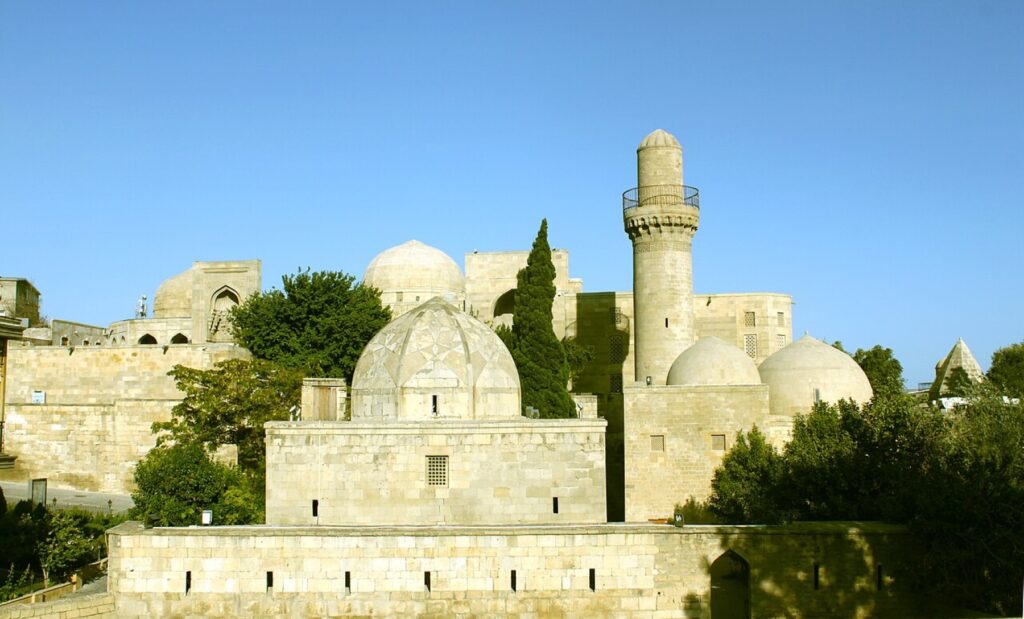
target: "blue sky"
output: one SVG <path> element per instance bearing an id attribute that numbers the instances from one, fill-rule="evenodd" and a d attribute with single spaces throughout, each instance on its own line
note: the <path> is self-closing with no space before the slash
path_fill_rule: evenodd
<path id="1" fill-rule="evenodd" d="M 686 182 L 701 189 L 702 220 L 693 251 L 697 292 L 776 291 L 794 296 L 794 333 L 841 341 L 850 349 L 880 343 L 895 350 L 910 383 L 932 379 L 934 364 L 962 335 L 985 368 L 994 349 L 1021 340 L 1024 143 L 1024 2 L 625 2 L 619 3 L 489 2 L 2 2 L 0 6 L 0 275 L 29 277 L 43 293 L 44 314 L 101 325 L 130 316 L 136 299 L 196 260 L 262 259 L 265 289 L 301 266 L 361 274 L 375 253 L 413 237 L 440 248 L 460 262 L 465 252 L 528 248 L 542 217 L 549 218 L 551 245 L 570 249 L 571 270 L 589 291 L 631 289 L 631 249 L 621 223 L 620 193 L 635 184 L 635 145 L 659 126 L 677 135 L 685 148 Z"/>

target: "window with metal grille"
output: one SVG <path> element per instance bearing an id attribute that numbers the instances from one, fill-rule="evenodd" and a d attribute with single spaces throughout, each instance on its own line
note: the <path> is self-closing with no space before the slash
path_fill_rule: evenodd
<path id="1" fill-rule="evenodd" d="M 744 312 L 744 326 L 751 327 L 756 326 L 756 317 L 755 312 Z"/>
<path id="2" fill-rule="evenodd" d="M 448 456 L 440 456 L 427 456 L 427 486 L 448 486 Z"/>
<path id="3" fill-rule="evenodd" d="M 621 374 L 614 374 L 610 376 L 610 387 L 609 389 L 611 393 L 622 393 L 623 387 L 623 378 Z"/>
<path id="4" fill-rule="evenodd" d="M 776 339 L 777 347 L 781 349 L 786 346 L 787 339 L 785 334 L 777 334 Z"/>
<path id="5" fill-rule="evenodd" d="M 778 312 L 777 315 L 777 326 L 785 326 L 785 313 L 783 312 Z"/>
<path id="6" fill-rule="evenodd" d="M 757 355 L 757 338 L 756 334 L 748 334 L 744 336 L 744 350 L 749 357 L 756 359 Z"/>
<path id="7" fill-rule="evenodd" d="M 614 334 L 609 339 L 609 362 L 614 363 L 620 363 L 625 359 L 623 337 L 618 334 Z"/>
<path id="8" fill-rule="evenodd" d="M 711 434 L 712 444 L 712 449 L 716 451 L 725 451 L 726 447 L 726 436 L 723 434 Z"/>

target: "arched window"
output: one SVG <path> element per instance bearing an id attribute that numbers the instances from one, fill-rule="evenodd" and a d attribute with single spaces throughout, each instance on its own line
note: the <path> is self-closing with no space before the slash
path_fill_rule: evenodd
<path id="1" fill-rule="evenodd" d="M 508 317 L 509 322 L 511 322 L 511 317 L 514 311 L 515 289 L 511 289 L 500 296 L 495 302 L 493 316 L 495 318 Z"/>
<path id="2" fill-rule="evenodd" d="M 69 337 L 67 336 L 62 336 L 60 341 L 60 345 L 63 346 L 68 346 L 70 342 Z"/>
<path id="3" fill-rule="evenodd" d="M 140 337 L 137 344 L 144 345 L 154 345 L 158 343 L 155 337 L 148 333 Z"/>
<path id="4" fill-rule="evenodd" d="M 187 336 L 181 333 L 178 333 L 172 337 L 170 341 L 171 344 L 186 344 L 189 342 Z"/>

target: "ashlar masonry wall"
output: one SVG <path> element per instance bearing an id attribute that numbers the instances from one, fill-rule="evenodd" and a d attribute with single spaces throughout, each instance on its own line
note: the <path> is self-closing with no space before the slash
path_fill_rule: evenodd
<path id="1" fill-rule="evenodd" d="M 606 423 L 603 419 L 539 420 L 522 418 L 512 421 L 430 421 L 374 423 L 347 422 L 268 422 L 266 522 L 273 525 L 477 524 L 601 523 L 606 521 L 606 487 L 604 445 Z"/>
<path id="2" fill-rule="evenodd" d="M 724 585 L 741 587 L 731 593 L 748 598 L 753 617 L 915 617 L 914 599 L 900 583 L 899 573 L 913 562 L 903 530 L 878 524 L 823 523 L 776 527 L 681 527 L 645 525 L 592 525 L 545 527 L 223 527 L 144 530 L 138 523 L 125 523 L 111 530 L 108 590 L 115 596 L 118 617 L 183 616 L 227 617 L 414 616 L 581 616 L 710 617 L 712 597 Z M 714 574 L 723 556 L 731 557 L 747 571 L 712 590 Z"/>
<path id="3" fill-rule="evenodd" d="M 625 505 L 627 522 L 671 517 L 676 504 L 683 504 L 690 496 L 699 501 L 708 498 L 713 473 L 741 430 L 747 431 L 756 423 L 763 428 L 768 418 L 768 387 L 764 385 L 734 386 L 643 386 L 627 387 L 624 394 Z"/>
<path id="4" fill-rule="evenodd" d="M 176 364 L 206 369 L 219 360 L 248 355 L 244 349 L 231 345 L 183 346 L 92 347 L 76 347 L 73 352 L 63 347 L 10 347 L 8 380 L 5 397 L 5 451 L 18 457 L 14 469 L 1 471 L 0 477 L 9 480 L 47 478 L 52 486 L 104 492 L 126 493 L 133 490 L 133 467 L 155 444 L 151 423 L 170 419 L 172 407 L 183 398 L 167 372 Z M 33 391 L 42 392 L 43 403 L 33 403 Z"/>

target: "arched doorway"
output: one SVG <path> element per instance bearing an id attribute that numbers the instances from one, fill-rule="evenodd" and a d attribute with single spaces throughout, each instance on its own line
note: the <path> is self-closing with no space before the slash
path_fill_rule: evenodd
<path id="1" fill-rule="evenodd" d="M 229 313 L 231 309 L 239 304 L 239 296 L 232 288 L 224 286 L 215 293 L 211 301 L 211 309 L 208 330 L 208 340 L 214 342 L 231 342 L 229 319 Z"/>
<path id="2" fill-rule="evenodd" d="M 730 549 L 714 561 L 710 567 L 711 585 L 710 605 L 712 619 L 750 619 L 750 571 L 749 564 L 738 554 Z"/>

